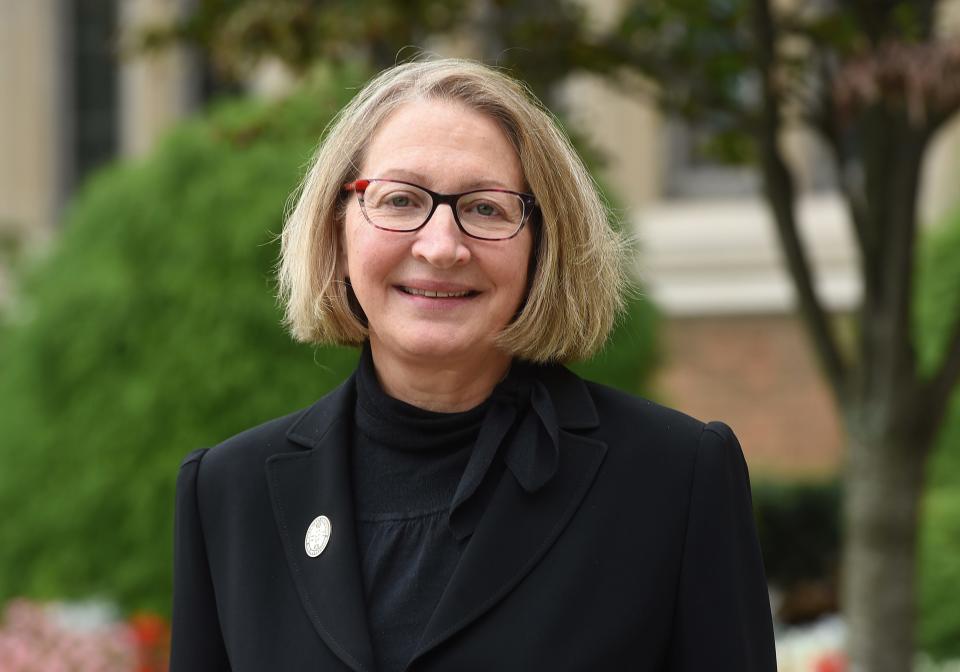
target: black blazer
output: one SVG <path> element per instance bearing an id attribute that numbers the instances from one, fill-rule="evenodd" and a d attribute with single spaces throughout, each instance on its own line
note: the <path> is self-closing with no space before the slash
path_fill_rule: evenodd
<path id="1" fill-rule="evenodd" d="M 579 378 L 563 367 L 536 367 L 559 417 L 560 457 L 556 476 L 539 491 L 529 495 L 506 469 L 431 619 L 408 671 L 438 670 L 626 670 L 676 672 L 773 672 L 776 668 L 770 610 L 760 550 L 756 536 L 746 464 L 735 436 L 722 422 L 704 424 L 678 412 Z M 306 410 L 262 424 L 209 449 L 194 451 L 183 461 L 177 482 L 172 656 L 171 671 L 370 671 L 374 669 L 356 547 L 348 459 L 355 389 L 353 377 Z M 333 523 L 328 545 L 318 557 L 309 557 L 304 548 L 307 527 L 321 513 Z"/>

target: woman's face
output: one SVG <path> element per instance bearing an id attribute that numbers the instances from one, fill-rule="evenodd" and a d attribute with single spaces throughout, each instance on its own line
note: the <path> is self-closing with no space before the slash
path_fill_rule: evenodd
<path id="1" fill-rule="evenodd" d="M 459 230 L 449 205 L 440 205 L 425 226 L 414 232 L 381 231 L 366 220 L 354 195 L 350 197 L 345 216 L 345 264 L 355 294 L 367 317 L 372 348 L 377 355 L 440 364 L 495 355 L 494 338 L 513 318 L 525 296 L 532 237 L 528 224 L 512 239 L 493 241 L 472 239 Z M 486 187 L 523 192 L 526 186 L 517 154 L 495 120 L 457 102 L 435 101 L 408 102 L 391 114 L 372 137 L 358 177 L 405 180 L 439 193 L 458 193 Z M 419 290 L 435 292 L 471 292 L 466 296 L 445 298 L 411 294 Z"/>

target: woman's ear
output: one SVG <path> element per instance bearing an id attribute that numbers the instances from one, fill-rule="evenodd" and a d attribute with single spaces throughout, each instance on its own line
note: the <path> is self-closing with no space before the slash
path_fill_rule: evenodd
<path id="1" fill-rule="evenodd" d="M 524 303 L 529 296 L 535 278 L 540 256 L 541 247 L 543 243 L 542 236 L 542 227 L 539 208 L 536 208 L 532 214 L 528 225 L 531 229 L 533 238 L 528 263 L 528 267 L 525 298 Z"/>
<path id="2" fill-rule="evenodd" d="M 346 222 L 346 204 L 342 203 L 337 207 L 336 220 L 336 232 L 335 236 L 337 247 L 337 267 L 344 279 L 349 280 L 349 270 L 346 239 L 347 235 Z"/>
<path id="3" fill-rule="evenodd" d="M 345 246 L 341 237 L 338 243 L 338 254 L 337 265 L 344 280 L 349 282 L 350 276 L 348 260 L 348 257 L 346 253 Z"/>
<path id="4" fill-rule="evenodd" d="M 344 283 L 348 304 L 351 311 L 358 321 L 366 327 L 368 324 L 366 316 L 356 296 L 351 283 L 347 249 L 347 237 L 345 207 L 338 218 L 337 253 L 337 261 L 338 275 Z"/>

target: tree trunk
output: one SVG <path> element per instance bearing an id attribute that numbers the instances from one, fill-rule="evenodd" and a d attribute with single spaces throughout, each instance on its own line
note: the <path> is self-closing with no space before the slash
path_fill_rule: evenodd
<path id="1" fill-rule="evenodd" d="M 917 537 L 926 462 L 939 420 L 918 402 L 919 383 L 912 329 L 913 276 L 917 222 L 916 209 L 920 172 L 927 136 L 924 128 L 914 128 L 903 112 L 879 106 L 863 114 L 859 129 L 863 145 L 861 157 L 866 177 L 861 201 L 867 204 L 864 222 L 870 244 L 863 248 L 864 297 L 860 313 L 858 350 L 850 394 L 842 398 L 849 440 L 845 479 L 845 531 L 843 604 L 848 628 L 849 672 L 907 672 L 912 669 L 915 651 Z"/>
<path id="2" fill-rule="evenodd" d="M 915 591 L 918 524 L 927 446 L 911 445 L 911 436 L 896 437 L 861 426 L 849 426 L 850 441 L 846 467 L 844 511 L 845 539 L 843 570 L 843 596 L 848 635 L 849 672 L 908 672 L 913 667 L 916 605 Z"/>

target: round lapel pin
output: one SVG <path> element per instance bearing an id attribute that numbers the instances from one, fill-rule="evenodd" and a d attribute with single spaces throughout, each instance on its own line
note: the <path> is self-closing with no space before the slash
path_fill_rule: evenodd
<path id="1" fill-rule="evenodd" d="M 324 515 L 320 515 L 312 521 L 307 530 L 305 538 L 305 550 L 307 555 L 312 558 L 319 556 L 327 546 L 332 532 L 332 524 L 329 518 Z"/>

